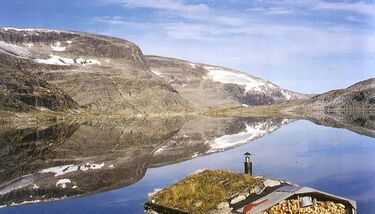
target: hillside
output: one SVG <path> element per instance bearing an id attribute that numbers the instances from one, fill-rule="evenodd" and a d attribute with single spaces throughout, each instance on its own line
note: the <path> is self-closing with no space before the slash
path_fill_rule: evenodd
<path id="1" fill-rule="evenodd" d="M 202 64 L 171 58 L 156 56 L 146 56 L 146 60 L 150 66 L 151 71 L 170 84 L 180 92 L 181 96 L 188 100 L 194 107 L 227 107 L 253 105 L 261 105 L 284 102 L 292 100 L 308 98 L 305 95 L 284 89 L 272 83 L 262 79 L 242 72 L 227 68 L 217 66 Z"/>
<path id="2" fill-rule="evenodd" d="M 78 108 L 78 104 L 70 97 L 66 93 L 43 80 L 38 78 L 29 72 L 25 71 L 8 69 L 0 66 L 0 109 L 5 110 L 28 111 L 38 108 L 40 109 L 45 108 L 56 111 L 61 111 Z"/>

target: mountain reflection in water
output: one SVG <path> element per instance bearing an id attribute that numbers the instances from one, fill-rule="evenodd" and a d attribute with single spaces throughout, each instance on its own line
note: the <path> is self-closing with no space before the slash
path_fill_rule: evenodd
<path id="1" fill-rule="evenodd" d="M 238 147 L 267 135 L 284 125 L 295 121 L 291 119 L 279 118 L 224 118 L 198 117 L 196 118 L 135 119 L 121 121 L 105 121 L 80 124 L 56 124 L 46 127 L 15 128 L 5 127 L 0 128 L 0 205 L 13 205 L 31 202 L 39 202 L 86 195 L 125 187 L 135 183 L 142 179 L 148 169 L 173 164 L 172 167 L 187 164 L 181 162 L 214 153 L 223 152 L 218 155 L 228 158 L 226 150 Z M 292 162 L 289 169 L 272 169 L 273 172 L 280 170 L 277 175 L 287 179 L 293 179 L 298 180 L 299 170 L 293 168 Z M 267 157 L 275 155 L 268 145 L 256 144 L 253 150 L 264 155 L 257 160 L 267 162 Z M 225 163 L 219 166 L 215 163 L 209 163 L 196 168 L 209 167 L 241 170 L 242 165 L 240 161 L 233 166 L 233 162 Z M 288 142 L 278 142 L 273 148 L 280 146 L 280 156 L 284 148 L 292 149 Z M 349 128 L 354 131 L 363 130 L 363 126 L 351 124 Z M 314 152 L 325 153 L 321 151 L 300 151 L 301 155 L 312 156 Z M 328 125 L 333 125 L 328 120 L 320 121 L 312 120 L 313 122 Z M 273 164 L 287 165 L 277 158 Z M 262 168 L 258 168 L 259 173 L 267 176 L 267 170 L 262 172 Z M 371 125 L 374 121 L 365 122 L 370 125 L 369 134 L 371 137 Z M 310 159 L 306 164 L 306 169 L 314 161 Z M 182 176 L 186 176 L 187 171 L 183 171 Z"/>
<path id="2" fill-rule="evenodd" d="M 28 201 L 43 201 L 89 194 L 123 187 L 134 183 L 141 179 L 149 167 L 161 166 L 186 160 L 199 156 L 232 148 L 251 141 L 275 130 L 289 120 L 278 118 L 217 118 L 202 117 L 191 119 L 185 119 L 177 118 L 160 120 L 146 119 L 136 119 L 123 121 L 116 123 L 108 121 L 92 124 L 58 124 L 48 127 L 42 127 L 19 129 L 3 128 L 0 134 L 1 148 L 0 204 L 7 205 L 21 203 Z"/>

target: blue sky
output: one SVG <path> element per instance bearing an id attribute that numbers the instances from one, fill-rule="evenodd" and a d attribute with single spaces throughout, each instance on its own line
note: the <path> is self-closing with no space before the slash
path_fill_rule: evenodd
<path id="1" fill-rule="evenodd" d="M 225 66 L 237 69 L 271 81 L 285 88 L 307 93 L 318 93 L 337 88 L 342 88 L 364 79 L 375 77 L 375 1 L 271 0 L 254 0 L 250 1 L 238 0 L 208 0 L 202 1 L 192 0 L 44 0 L 0 0 L 0 26 L 57 28 L 92 32 L 120 37 L 134 42 L 140 46 L 145 54 L 151 54 L 175 57 L 193 61 Z"/>

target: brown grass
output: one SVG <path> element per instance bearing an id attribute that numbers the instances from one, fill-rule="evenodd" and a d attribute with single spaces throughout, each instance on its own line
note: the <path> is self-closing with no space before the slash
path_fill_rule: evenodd
<path id="1" fill-rule="evenodd" d="M 210 210 L 215 209 L 219 203 L 229 200 L 234 195 L 250 189 L 258 184 L 262 184 L 263 179 L 259 178 L 255 178 L 249 175 L 241 174 L 232 172 L 228 172 L 220 170 L 206 170 L 201 173 L 190 175 L 177 183 L 155 194 L 151 199 L 155 201 L 156 204 L 172 208 L 176 208 L 182 210 L 193 213 L 206 213 Z"/>

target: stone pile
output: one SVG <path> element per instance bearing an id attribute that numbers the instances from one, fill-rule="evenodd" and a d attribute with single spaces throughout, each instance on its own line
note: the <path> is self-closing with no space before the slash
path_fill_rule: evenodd
<path id="1" fill-rule="evenodd" d="M 307 207 L 299 208 L 299 204 L 298 200 L 294 199 L 290 200 L 286 200 L 274 206 L 267 210 L 262 212 L 262 214 L 345 214 L 346 212 L 344 204 L 331 202 L 330 201 L 326 202 L 315 202 L 317 203 Z"/>

